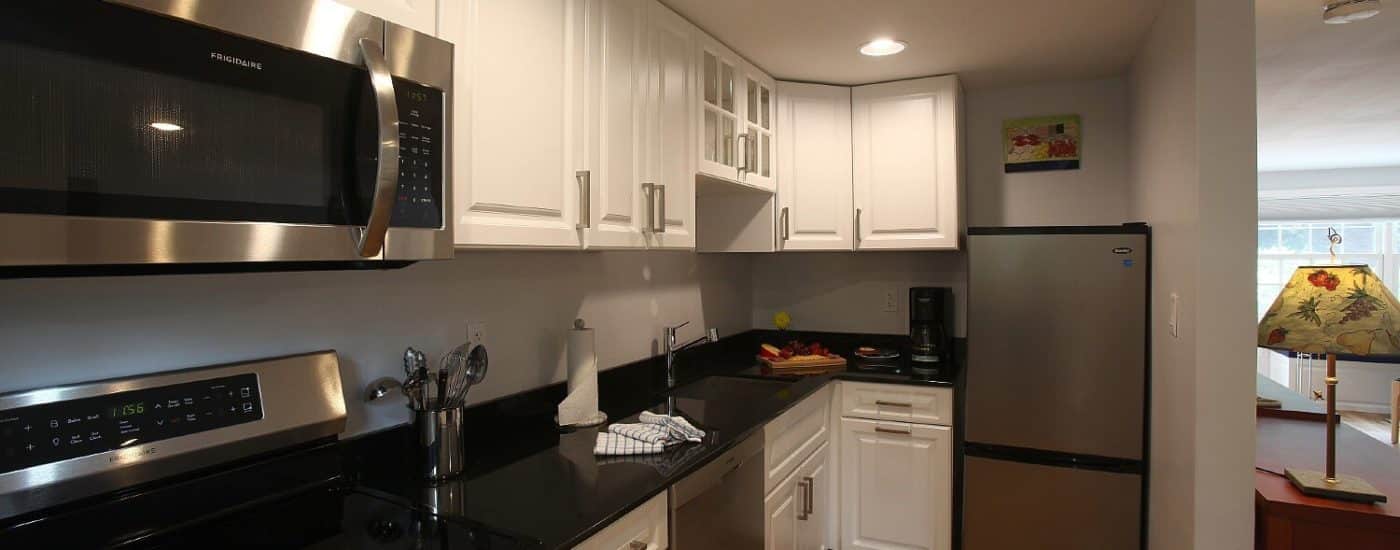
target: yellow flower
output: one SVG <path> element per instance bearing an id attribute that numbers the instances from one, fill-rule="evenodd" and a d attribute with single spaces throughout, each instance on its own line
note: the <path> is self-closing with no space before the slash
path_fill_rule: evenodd
<path id="1" fill-rule="evenodd" d="M 780 330 L 787 330 L 791 323 L 791 316 L 785 311 L 779 311 L 773 315 L 773 322 L 776 328 Z"/>

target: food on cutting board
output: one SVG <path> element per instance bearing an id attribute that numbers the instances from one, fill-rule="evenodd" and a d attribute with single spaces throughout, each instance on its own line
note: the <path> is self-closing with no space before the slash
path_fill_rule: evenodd
<path id="1" fill-rule="evenodd" d="M 781 348 L 765 343 L 760 346 L 759 356 L 775 361 L 821 359 L 828 358 L 840 358 L 818 342 L 806 344 L 793 339 Z"/>

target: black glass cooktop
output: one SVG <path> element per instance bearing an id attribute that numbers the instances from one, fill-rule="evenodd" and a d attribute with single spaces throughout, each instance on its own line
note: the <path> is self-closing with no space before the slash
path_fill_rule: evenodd
<path id="1" fill-rule="evenodd" d="M 146 486 L 140 486 L 28 515 L 0 520 L 0 549 L 65 548 L 179 549 L 188 548 L 359 549 L 389 549 L 494 550 L 538 547 L 538 543 L 530 538 L 496 530 L 462 518 L 445 519 L 422 507 L 358 485 L 333 443 L 274 456 L 231 464 Z"/>

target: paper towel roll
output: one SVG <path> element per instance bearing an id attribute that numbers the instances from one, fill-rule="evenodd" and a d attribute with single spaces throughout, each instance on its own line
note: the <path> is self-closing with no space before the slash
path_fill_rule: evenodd
<path id="1" fill-rule="evenodd" d="M 586 379 L 591 379 L 596 382 L 597 372 L 597 359 L 595 349 L 595 339 L 594 330 L 590 328 L 575 328 L 568 331 L 567 348 L 567 374 L 568 378 L 567 387 L 570 394 L 574 393 Z M 596 410 L 596 402 L 592 404 Z"/>
<path id="2" fill-rule="evenodd" d="M 594 331 L 583 326 L 582 319 L 575 322 L 575 328 L 569 331 L 567 339 L 567 384 L 568 396 L 558 405 L 557 423 L 562 426 L 595 425 L 606 421 L 606 416 L 598 410 L 597 357 L 596 359 Z"/>

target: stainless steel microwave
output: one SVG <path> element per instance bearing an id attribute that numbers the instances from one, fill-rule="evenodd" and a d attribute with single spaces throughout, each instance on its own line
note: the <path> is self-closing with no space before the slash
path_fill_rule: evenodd
<path id="1" fill-rule="evenodd" d="M 0 271 L 27 273 L 26 268 L 197 266 L 207 270 L 243 270 L 253 266 L 323 269 L 328 266 L 383 267 L 452 256 L 450 135 L 452 45 L 327 0 L 52 0 L 43 2 L 3 2 L 0 15 L 0 118 L 7 126 L 0 134 Z"/>

